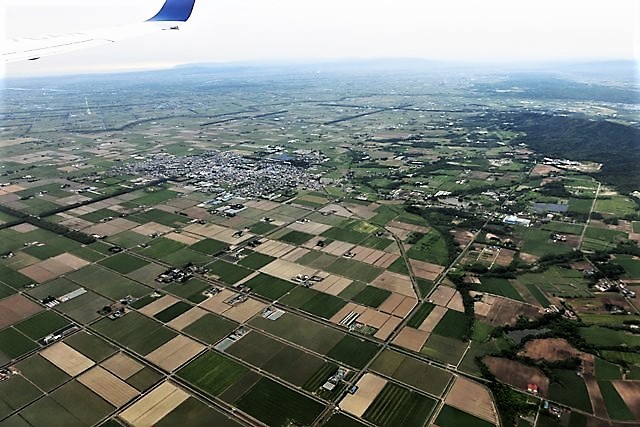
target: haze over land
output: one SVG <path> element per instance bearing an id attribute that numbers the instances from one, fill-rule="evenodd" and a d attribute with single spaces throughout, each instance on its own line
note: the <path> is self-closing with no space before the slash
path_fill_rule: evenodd
<path id="1" fill-rule="evenodd" d="M 631 426 L 640 423 L 640 96 L 634 37 L 637 2 L 466 2 L 259 1 L 219 2 L 199 0 L 193 20 L 178 31 L 8 67 L 0 94 L 0 426 L 170 426 L 457 427 Z M 102 24 L 145 18 L 162 3 L 112 1 L 103 9 L 76 0 L 59 3 L 9 0 L 11 18 L 8 33 Z M 160 68 L 141 72 L 106 72 L 134 68 Z M 37 17 L 23 6 L 39 5 Z M 71 4 L 73 15 L 60 13 Z"/>

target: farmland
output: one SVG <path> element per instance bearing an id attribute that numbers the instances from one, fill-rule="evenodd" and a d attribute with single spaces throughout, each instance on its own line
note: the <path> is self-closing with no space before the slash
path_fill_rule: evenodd
<path id="1" fill-rule="evenodd" d="M 640 315 L 631 294 L 640 278 L 638 238 L 637 153 L 627 142 L 637 140 L 635 109 L 626 84 L 576 82 L 566 75 L 556 80 L 535 73 L 523 80 L 500 72 L 382 71 L 327 65 L 310 67 L 184 67 L 158 72 L 30 79 L 8 82 L 2 107 L 0 201 L 0 425 L 207 425 L 428 426 L 552 424 L 540 400 L 567 408 L 562 425 L 587 425 L 595 415 L 603 422 L 638 421 L 639 340 L 634 328 Z M 627 165 L 621 178 L 611 164 Z M 549 84 L 567 96 L 556 100 Z"/>

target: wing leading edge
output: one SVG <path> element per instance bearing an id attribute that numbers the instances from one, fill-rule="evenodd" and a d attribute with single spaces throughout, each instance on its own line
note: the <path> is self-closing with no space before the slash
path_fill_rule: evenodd
<path id="1" fill-rule="evenodd" d="M 10 39 L 3 43 L 1 54 L 4 63 L 28 60 L 35 60 L 43 57 L 111 43 L 130 38 L 144 35 L 161 30 L 173 30 L 178 29 L 178 25 L 188 20 L 191 15 L 196 0 L 166 0 L 162 7 L 157 14 L 142 23 L 91 30 L 83 32 L 17 39 Z"/>

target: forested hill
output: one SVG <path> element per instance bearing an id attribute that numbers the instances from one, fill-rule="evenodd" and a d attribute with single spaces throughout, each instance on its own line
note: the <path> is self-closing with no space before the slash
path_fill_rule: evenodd
<path id="1" fill-rule="evenodd" d="M 550 157 L 559 157 L 574 160 L 586 160 L 598 162 L 604 164 L 598 179 L 616 186 L 621 192 L 629 192 L 640 190 L 640 130 L 620 124 L 607 121 L 596 121 L 580 118 L 531 113 L 517 113 L 508 117 L 511 129 L 527 133 L 521 140 L 538 153 Z"/>

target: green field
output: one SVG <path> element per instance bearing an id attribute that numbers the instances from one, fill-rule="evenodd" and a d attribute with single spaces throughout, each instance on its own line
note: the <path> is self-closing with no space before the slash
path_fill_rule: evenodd
<path id="1" fill-rule="evenodd" d="M 132 272 L 148 264 L 149 263 L 135 256 L 125 253 L 120 253 L 105 259 L 98 263 L 102 265 L 118 272 L 122 274 L 127 274 Z"/>
<path id="2" fill-rule="evenodd" d="M 255 293 L 266 298 L 274 300 L 279 298 L 286 293 L 295 287 L 296 285 L 292 283 L 263 273 L 260 273 L 243 284 L 250 288 Z"/>
<path id="3" fill-rule="evenodd" d="M 587 297 L 591 297 L 592 294 L 588 287 L 589 283 L 584 277 L 582 272 L 557 266 L 553 266 L 540 273 L 528 273 L 517 276 L 517 282 L 525 286 L 529 289 L 530 286 L 535 286 L 539 288 L 547 294 L 554 294 L 559 297 L 570 297 L 574 298 Z M 534 291 L 533 293 L 534 297 L 539 298 Z"/>
<path id="4" fill-rule="evenodd" d="M 113 346 L 97 336 L 84 331 L 80 331 L 70 336 L 64 340 L 66 344 L 83 354 L 95 362 L 98 363 L 104 360 L 115 353 L 118 350 Z"/>
<path id="5" fill-rule="evenodd" d="M 407 326 L 414 328 L 418 328 L 431 312 L 435 306 L 434 304 L 425 301 L 411 317 L 407 323 Z"/>
<path id="6" fill-rule="evenodd" d="M 337 413 L 332 415 L 330 419 L 325 423 L 324 422 L 323 427 L 365 427 L 365 424 L 362 423 L 353 418 L 351 418 L 341 413 Z"/>
<path id="7" fill-rule="evenodd" d="M 615 195 L 613 196 L 599 197 L 595 206 L 595 211 L 609 214 L 620 217 L 637 212 L 639 206 L 630 197 Z"/>
<path id="8" fill-rule="evenodd" d="M 46 359 L 38 354 L 32 356 L 19 362 L 16 366 L 20 370 L 21 374 L 43 391 L 48 392 L 68 381 L 71 377 Z"/>
<path id="9" fill-rule="evenodd" d="M 84 294 L 56 306 L 55 309 L 60 312 L 65 314 L 70 317 L 75 321 L 83 324 L 91 322 L 99 317 L 98 310 L 112 303 L 111 301 L 91 291 L 87 291 Z"/>
<path id="10" fill-rule="evenodd" d="M 158 322 L 136 312 L 129 312 L 124 316 L 116 320 L 111 320 L 107 318 L 101 320 L 90 326 L 95 330 L 105 335 L 114 340 L 124 347 L 129 348 L 142 355 L 146 355 L 175 337 L 178 334 L 163 326 Z"/>
<path id="11" fill-rule="evenodd" d="M 248 251 L 243 252 L 248 255 L 237 263 L 250 269 L 257 270 L 265 266 L 277 258 L 268 255 L 262 254 L 258 252 Z"/>
<path id="12" fill-rule="evenodd" d="M 193 278 L 183 283 L 173 283 L 166 286 L 163 290 L 174 295 L 184 298 L 196 303 L 203 301 L 207 298 L 201 294 L 203 291 L 211 287 L 211 284 L 199 279 Z"/>
<path id="13" fill-rule="evenodd" d="M 552 255 L 568 253 L 572 251 L 572 247 L 562 244 L 553 242 L 550 237 L 550 232 L 548 231 L 538 229 L 531 227 L 533 228 L 518 228 L 518 236 L 524 240 L 521 249 L 524 252 L 541 257 L 547 255 Z"/>
<path id="14" fill-rule="evenodd" d="M 436 334 L 432 334 L 427 340 L 420 352 L 436 360 L 446 363 L 453 364 L 457 364 L 461 358 L 467 346 L 467 343 L 453 338 L 446 337 Z"/>
<path id="15" fill-rule="evenodd" d="M 556 380 L 549 385 L 549 398 L 572 407 L 591 413 L 592 409 L 590 400 L 586 386 L 582 377 L 578 376 L 575 371 L 554 369 L 553 374 Z"/>
<path id="16" fill-rule="evenodd" d="M 216 276 L 226 283 L 230 284 L 234 284 L 252 273 L 252 271 L 246 268 L 220 260 L 218 260 L 208 265 L 207 267 L 209 270 L 208 274 L 211 274 Z"/>
<path id="17" fill-rule="evenodd" d="M 218 341 L 233 331 L 238 326 L 235 322 L 222 318 L 210 313 L 208 313 L 183 329 L 182 332 L 190 335 L 207 343 L 212 344 Z"/>
<path id="18" fill-rule="evenodd" d="M 261 367 L 266 371 L 288 382 L 297 386 L 303 386 L 325 363 L 321 358 L 291 346 L 287 346 L 271 356 L 271 358 Z"/>
<path id="19" fill-rule="evenodd" d="M 314 237 L 314 235 L 294 230 L 289 232 L 282 236 L 277 239 L 282 241 L 296 245 L 301 245 Z"/>
<path id="20" fill-rule="evenodd" d="M 278 227 L 274 225 L 266 222 L 260 222 L 256 223 L 249 228 L 250 232 L 255 234 L 264 235 L 265 235 L 277 228 Z"/>
<path id="21" fill-rule="evenodd" d="M 524 299 L 522 297 L 509 281 L 508 279 L 490 277 L 488 278 L 481 278 L 481 285 L 477 289 L 478 291 L 485 292 L 510 298 L 519 301 L 524 302 Z"/>
<path id="22" fill-rule="evenodd" d="M 333 273 L 349 278 L 366 282 L 370 282 L 377 277 L 383 272 L 383 269 L 361 262 L 344 258 L 339 258 L 332 264 L 326 268 L 327 271 Z"/>
<path id="23" fill-rule="evenodd" d="M 466 316 L 464 313 L 449 309 L 434 329 L 433 333 L 446 337 L 462 340 L 467 336 L 467 327 Z"/>
<path id="24" fill-rule="evenodd" d="M 178 371 L 177 376 L 189 382 L 212 396 L 217 396 L 246 373 L 249 369 L 228 358 L 218 354 L 212 351 L 208 351 Z"/>
<path id="25" fill-rule="evenodd" d="M 347 303 L 344 300 L 329 294 L 312 290 L 315 294 L 315 295 L 299 307 L 301 309 L 307 312 L 326 319 L 330 318 L 338 312 Z"/>
<path id="26" fill-rule="evenodd" d="M 595 358 L 595 375 L 598 380 L 607 380 L 622 379 L 620 368 L 618 365 L 608 362 L 600 358 Z"/>
<path id="27" fill-rule="evenodd" d="M 287 345 L 281 342 L 259 332 L 252 331 L 236 341 L 230 347 L 225 350 L 226 353 L 239 358 L 257 367 L 261 367 L 271 359 L 274 355 L 287 347 Z"/>
<path id="28" fill-rule="evenodd" d="M 162 322 L 165 323 L 169 322 L 192 308 L 192 305 L 182 301 L 179 301 L 155 314 L 153 317 Z"/>
<path id="29" fill-rule="evenodd" d="M 52 333 L 61 329 L 70 324 L 68 320 L 52 311 L 47 310 L 37 314 L 26 320 L 21 322 L 14 326 L 16 330 L 17 330 L 33 340 L 36 341 Z"/>
<path id="30" fill-rule="evenodd" d="M 373 286 L 367 286 L 360 292 L 352 298 L 352 301 L 367 306 L 375 308 L 379 307 L 391 294 L 391 292 L 387 290 L 378 288 Z"/>
<path id="31" fill-rule="evenodd" d="M 410 385 L 430 394 L 437 396 L 441 396 L 453 376 L 444 370 L 422 361 L 406 356 L 394 351 L 386 349 L 379 355 L 371 365 L 370 369 L 386 376 L 391 377 L 402 383 Z"/>
<path id="32" fill-rule="evenodd" d="M 167 256 L 177 251 L 186 247 L 187 246 L 183 244 L 174 240 L 162 237 L 160 237 L 155 239 L 150 242 L 148 247 L 141 249 L 136 247 L 135 251 L 140 253 L 147 257 L 158 259 L 162 259 Z"/>
<path id="33" fill-rule="evenodd" d="M 15 375 L 6 380 L 0 382 L 0 419 L 8 415 L 13 411 L 16 410 L 41 396 L 42 392 L 35 386 L 22 376 Z"/>
<path id="34" fill-rule="evenodd" d="M 228 248 L 229 244 L 213 239 L 207 238 L 196 243 L 190 246 L 191 249 L 208 255 L 216 255 L 224 251 Z"/>
<path id="35" fill-rule="evenodd" d="M 580 235 L 583 229 L 583 225 L 564 222 L 552 221 L 551 222 L 545 223 L 541 225 L 541 229 L 560 233 L 569 234 Z"/>
<path id="36" fill-rule="evenodd" d="M 270 426 L 285 426 L 295 423 L 299 425 L 311 425 L 320 414 L 324 407 L 321 403 L 315 401 L 297 392 L 266 378 L 262 378 L 243 396 L 237 401 L 236 406 L 243 411 L 253 416 L 262 422 Z"/>
<path id="37" fill-rule="evenodd" d="M 625 271 L 624 277 L 630 279 L 640 279 L 640 259 L 635 259 L 629 255 L 615 255 L 614 263 L 621 265 Z"/>
<path id="38" fill-rule="evenodd" d="M 322 354 L 325 354 L 339 342 L 345 335 L 345 334 L 332 328 L 291 313 L 286 313 L 275 321 L 268 320 L 262 317 L 255 317 L 249 322 L 254 326 L 265 331 L 278 336 L 290 342 L 304 347 Z"/>
<path id="39" fill-rule="evenodd" d="M 598 381 L 598 384 L 603 397 L 609 417 L 614 420 L 619 420 L 628 421 L 636 419 L 633 414 L 629 409 L 610 381 Z"/>
<path id="40" fill-rule="evenodd" d="M 136 297 L 140 297 L 151 292 L 151 288 L 143 285 L 104 268 L 93 265 L 89 265 L 81 269 L 66 275 L 66 278 L 72 280 L 77 283 L 102 295 L 113 300 L 117 300 L 129 295 Z"/>
<path id="41" fill-rule="evenodd" d="M 437 417 L 434 423 L 441 427 L 457 427 L 462 426 L 485 427 L 493 427 L 493 424 L 448 405 L 444 405 Z"/>
<path id="42" fill-rule="evenodd" d="M 211 426 L 220 427 L 240 427 L 240 424 L 232 420 L 222 413 L 193 397 L 190 397 L 182 403 L 158 422 L 154 424 L 154 427 L 174 427 L 177 425 L 182 425 L 192 427 L 207 427 Z M 120 424 L 112 426 L 103 426 L 106 427 L 120 427 Z"/>
<path id="43" fill-rule="evenodd" d="M 378 345 L 372 342 L 357 338 L 350 335 L 345 335 L 327 354 L 327 356 L 336 360 L 342 362 L 359 369 L 363 368 L 366 364 L 375 354 L 378 349 Z"/>
<path id="44" fill-rule="evenodd" d="M 431 229 L 412 246 L 407 253 L 410 258 L 440 265 L 446 265 L 449 261 L 449 255 L 446 242 L 437 230 Z"/>
<path id="45" fill-rule="evenodd" d="M 399 426 L 414 427 L 422 427 L 432 412 L 436 404 L 435 400 L 422 395 L 390 382 L 388 382 L 364 413 L 363 418 L 373 423 L 382 427 L 394 427 Z"/>
<path id="46" fill-rule="evenodd" d="M 628 347 L 640 346 L 640 335 L 633 334 L 628 332 L 615 330 L 599 326 L 593 326 L 586 328 L 579 328 L 580 335 L 590 344 L 597 346 L 607 347 L 610 346 L 630 346 Z"/>

